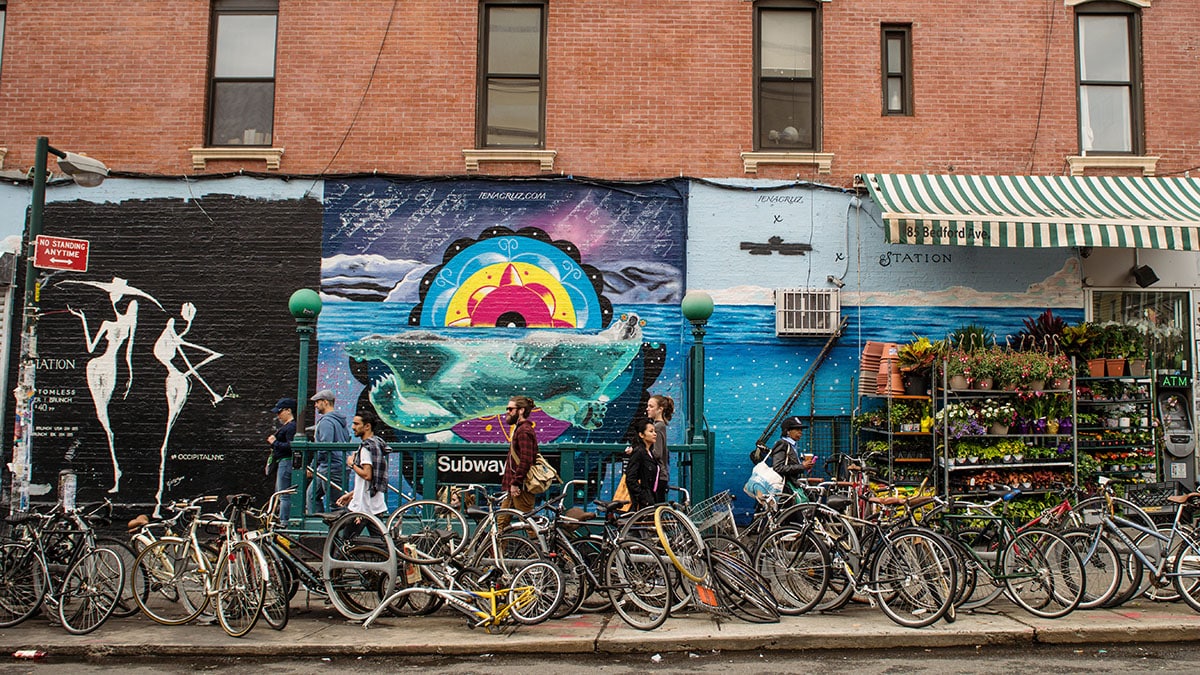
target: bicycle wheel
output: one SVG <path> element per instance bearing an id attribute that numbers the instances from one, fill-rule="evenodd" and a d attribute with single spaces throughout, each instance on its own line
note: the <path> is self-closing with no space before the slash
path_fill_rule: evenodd
<path id="1" fill-rule="evenodd" d="M 676 568 L 689 580 L 695 582 L 702 582 L 706 574 L 706 548 L 700 534 L 687 516 L 669 506 L 659 505 L 654 512 L 654 522 L 660 545 Z"/>
<path id="2" fill-rule="evenodd" d="M 611 607 L 611 600 L 607 591 L 597 586 L 603 584 L 605 577 L 605 566 L 607 562 L 606 546 L 603 537 L 595 534 L 572 539 L 572 546 L 581 556 L 590 573 L 586 575 L 590 591 L 583 599 L 579 611 L 590 613 L 606 611 Z"/>
<path id="3" fill-rule="evenodd" d="M 729 555 L 749 566 L 753 566 L 753 557 L 746 547 L 741 543 L 735 539 L 721 535 L 705 535 L 703 538 L 705 544 L 711 552 L 715 552 L 719 551 Z"/>
<path id="4" fill-rule="evenodd" d="M 878 592 L 876 598 L 882 611 L 897 624 L 914 628 L 928 626 L 942 618 L 952 607 L 956 588 L 955 567 L 945 549 L 925 531 L 905 529 L 889 535 L 886 543 L 872 562 L 870 583 Z"/>
<path id="5" fill-rule="evenodd" d="M 96 542 L 97 547 L 111 550 L 120 557 L 125 575 L 121 596 L 112 613 L 112 617 L 123 618 L 135 615 L 140 611 L 136 602 L 133 597 L 135 593 L 148 594 L 148 586 L 144 585 L 139 589 L 135 588 L 132 577 L 133 570 L 136 558 L 136 553 L 127 543 L 112 537 L 97 537 Z"/>
<path id="6" fill-rule="evenodd" d="M 972 610 L 986 606 L 1003 594 L 1004 588 L 995 571 L 999 569 L 997 562 L 1000 548 L 995 528 L 980 529 L 976 528 L 966 528 L 952 533 L 952 539 L 970 550 L 962 552 L 968 557 L 961 556 L 966 574 L 974 576 L 974 586 L 968 594 L 965 584 L 960 584 L 960 588 L 958 605 L 961 609 Z"/>
<path id="7" fill-rule="evenodd" d="M 592 594 L 593 585 L 586 569 L 586 565 L 582 557 L 566 539 L 555 538 L 552 560 L 562 574 L 564 585 L 563 597 L 551 618 L 559 619 L 578 612 L 586 597 Z"/>
<path id="8" fill-rule="evenodd" d="M 264 557 L 260 550 L 250 542 L 242 541 L 233 544 L 223 556 L 216 572 L 215 582 L 216 590 L 216 608 L 218 619 L 223 629 L 232 637 L 241 637 L 253 629 L 262 613 L 265 594 L 266 578 L 268 573 Z"/>
<path id="9" fill-rule="evenodd" d="M 387 521 L 387 531 L 396 547 L 398 556 L 405 561 L 418 564 L 444 561 L 460 552 L 467 541 L 468 527 L 465 519 L 460 512 L 448 504 L 434 500 L 417 500 L 406 504 L 395 511 Z"/>
<path id="10" fill-rule="evenodd" d="M 513 575 L 508 600 L 511 604 L 511 614 L 517 622 L 527 625 L 532 625 L 544 622 L 554 614 L 563 597 L 564 583 L 562 575 L 557 567 L 545 561 L 536 561 L 523 567 Z"/>
<path id="11" fill-rule="evenodd" d="M 1175 548 L 1171 562 L 1172 579 L 1176 590 L 1188 605 L 1195 611 L 1200 612 L 1200 544 L 1191 537 L 1185 536 Z"/>
<path id="12" fill-rule="evenodd" d="M 279 630 L 285 628 L 289 620 L 290 608 L 290 600 L 289 589 L 293 579 L 289 569 L 273 546 L 269 545 L 261 550 L 266 560 L 267 572 L 262 612 L 263 618 L 272 629 Z"/>
<path id="13" fill-rule="evenodd" d="M 1119 554 L 1117 550 L 1101 530 L 1074 529 L 1063 532 L 1062 536 L 1076 551 L 1080 556 L 1085 578 L 1085 591 L 1078 607 L 1080 609 L 1091 609 L 1101 607 L 1116 593 L 1121 581 L 1123 571 Z"/>
<path id="14" fill-rule="evenodd" d="M 779 613 L 786 615 L 798 615 L 810 611 L 819 604 L 828 586 L 830 561 L 830 556 L 825 545 L 809 531 L 794 527 L 781 527 L 763 537 L 755 554 L 754 569 L 765 580 L 770 591 L 778 602 Z"/>
<path id="15" fill-rule="evenodd" d="M 478 548 L 470 558 L 470 565 L 478 568 L 496 567 L 503 571 L 507 579 L 524 567 L 535 562 L 544 560 L 545 557 L 534 542 L 521 534 L 509 533 L 498 536 L 493 544 L 491 537 L 484 537 Z"/>
<path id="16" fill-rule="evenodd" d="M 1154 574 L 1145 574 L 1136 586 L 1137 594 L 1141 596 L 1156 602 L 1174 602 L 1181 599 L 1173 579 L 1169 574 L 1164 573 L 1161 577 L 1156 578 Z M 1145 532 L 1135 539 L 1135 545 L 1151 560 L 1158 560 L 1161 556 L 1166 555 L 1169 561 L 1164 567 L 1164 572 L 1170 569 L 1176 550 L 1166 551 L 1172 532 L 1173 524 L 1158 524 L 1157 529 L 1163 539 L 1159 539 Z M 1195 541 L 1195 536 L 1184 532 L 1180 533 Z M 1136 557 L 1130 553 L 1129 558 Z"/>
<path id="17" fill-rule="evenodd" d="M 725 605 L 734 616 L 751 623 L 777 623 L 780 619 L 777 601 L 771 593 L 765 581 L 748 565 L 742 560 L 721 551 L 710 551 L 710 562 L 713 577 L 725 601 Z"/>
<path id="18" fill-rule="evenodd" d="M 156 622 L 165 625 L 179 625 L 191 621 L 200 615 L 207 603 L 204 574 L 199 567 L 187 541 L 175 539 L 162 539 L 141 550 L 135 562 L 132 578 L 135 588 L 144 586 L 148 589 L 147 596 L 135 595 L 134 599 L 141 611 Z"/>
<path id="19" fill-rule="evenodd" d="M 107 548 L 95 548 L 72 565 L 64 579 L 58 595 L 58 616 L 64 628 L 71 634 L 82 635 L 92 632 L 107 620 L 120 600 L 124 581 L 124 567 L 117 553 Z"/>
<path id="20" fill-rule="evenodd" d="M 16 544 L 11 543 L 0 546 L 0 629 L 17 625 L 30 617 L 40 608 L 46 592 L 47 572 L 44 561 L 36 552 L 31 544 Z"/>
<path id="21" fill-rule="evenodd" d="M 1060 536 L 1051 531 L 1038 528 L 1031 528 L 1017 534 L 1004 549 L 1001 560 L 1007 595 L 1017 604 L 1030 613 L 1042 618 L 1057 618 L 1068 614 L 1078 606 L 1085 592 L 1083 567 L 1078 554 L 1072 546 Z"/>
<path id="22" fill-rule="evenodd" d="M 342 615 L 349 619 L 359 621 L 366 619 L 386 596 L 391 594 L 393 586 L 389 580 L 390 574 L 382 567 L 387 564 L 388 555 L 383 549 L 371 545 L 364 544 L 353 546 L 345 551 L 345 561 L 351 564 L 330 570 L 326 577 L 326 587 L 331 602 Z"/>
<path id="23" fill-rule="evenodd" d="M 657 551 L 638 540 L 625 540 L 611 550 L 606 561 L 605 582 L 612 605 L 617 614 L 631 627 L 642 630 L 651 630 L 661 625 L 668 616 L 672 602 L 671 583 L 667 567 Z"/>

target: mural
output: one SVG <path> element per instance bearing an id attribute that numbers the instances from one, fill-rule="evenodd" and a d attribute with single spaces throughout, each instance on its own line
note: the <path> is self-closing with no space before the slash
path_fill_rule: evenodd
<path id="1" fill-rule="evenodd" d="M 508 431 L 501 418 L 510 395 L 528 394 L 540 407 L 534 418 L 540 441 L 620 442 L 633 416 L 642 409 L 649 388 L 681 391 L 677 373 L 660 382 L 667 361 L 678 362 L 685 203 L 681 185 L 670 181 L 637 186 L 593 185 L 566 180 L 538 182 L 451 181 L 398 184 L 372 180 L 327 184 L 322 289 L 326 307 L 319 319 L 321 386 L 332 388 L 341 400 L 369 402 L 396 432 L 396 440 L 435 439 L 442 442 L 505 442 Z"/>

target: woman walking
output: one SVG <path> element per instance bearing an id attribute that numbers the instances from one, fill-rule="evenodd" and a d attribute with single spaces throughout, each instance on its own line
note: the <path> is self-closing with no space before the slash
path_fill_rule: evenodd
<path id="1" fill-rule="evenodd" d="M 632 451 L 626 462 L 624 477 L 634 511 L 655 504 L 655 484 L 658 480 L 658 467 L 651 453 L 656 439 L 655 423 L 646 418 L 636 423 L 638 440 L 633 442 Z"/>
<path id="2" fill-rule="evenodd" d="M 658 478 L 656 487 L 654 491 L 655 503 L 662 503 L 666 501 L 666 494 L 670 476 L 669 453 L 667 446 L 667 427 L 674 414 L 674 403 L 671 397 L 663 395 L 652 395 L 647 404 L 647 416 L 654 424 L 656 438 L 651 453 L 658 467 Z"/>

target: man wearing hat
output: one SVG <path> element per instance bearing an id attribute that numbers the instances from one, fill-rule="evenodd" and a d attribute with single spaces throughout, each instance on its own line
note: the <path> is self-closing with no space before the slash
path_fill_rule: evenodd
<path id="1" fill-rule="evenodd" d="M 292 441 L 296 432 L 294 413 L 296 406 L 295 399 L 285 397 L 280 399 L 271 410 L 276 415 L 281 427 L 266 439 L 271 449 L 271 456 L 267 463 L 266 472 L 270 476 L 271 465 L 275 465 L 276 470 L 275 491 L 284 490 L 292 485 Z M 290 514 L 290 495 L 282 495 L 279 504 L 279 518 L 281 522 L 286 523 Z"/>
<path id="2" fill-rule="evenodd" d="M 326 496 L 329 492 L 330 469 L 341 467 L 344 463 L 344 452 L 318 449 L 305 472 L 310 481 L 307 491 L 307 513 L 316 513 L 326 510 Z M 334 393 L 328 389 L 322 389 L 311 397 L 310 401 L 315 402 L 316 411 L 319 415 L 313 429 L 313 438 L 316 443 L 348 442 L 350 438 L 346 417 L 334 408 L 336 400 Z"/>
<path id="3" fill-rule="evenodd" d="M 781 425 L 783 434 L 771 449 L 770 454 L 771 467 L 785 479 L 788 484 L 795 486 L 800 482 L 806 472 L 812 469 L 815 464 L 815 457 L 807 454 L 803 459 L 798 455 L 797 444 L 802 435 L 805 425 L 799 417 L 791 416 L 784 419 Z"/>

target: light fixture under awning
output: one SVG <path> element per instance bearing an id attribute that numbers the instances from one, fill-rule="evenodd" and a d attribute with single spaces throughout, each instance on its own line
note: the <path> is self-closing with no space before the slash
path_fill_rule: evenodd
<path id="1" fill-rule="evenodd" d="M 1119 247 L 1176 250 L 1200 250 L 1200 179 L 1188 178 L 865 174 L 860 177 L 882 211 L 888 242 L 996 247 Z"/>

